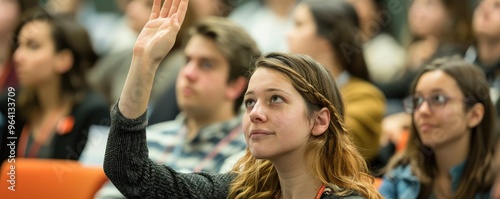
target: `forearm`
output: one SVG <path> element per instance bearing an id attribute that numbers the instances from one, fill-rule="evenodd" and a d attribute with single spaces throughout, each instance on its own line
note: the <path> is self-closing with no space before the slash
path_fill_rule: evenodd
<path id="1" fill-rule="evenodd" d="M 144 113 L 136 119 L 128 119 L 123 116 L 117 108 L 117 106 L 114 106 L 111 113 L 112 117 L 110 132 L 107 143 L 104 164 L 104 170 L 106 174 L 111 181 L 122 194 L 128 198 L 159 198 L 157 197 L 166 198 L 171 193 L 176 191 L 173 181 L 175 171 L 168 169 L 164 166 L 158 165 L 149 159 L 146 138 L 146 133 L 145 129 L 147 122 Z"/>
<path id="2" fill-rule="evenodd" d="M 154 80 L 155 73 L 159 63 L 153 61 L 145 57 L 141 56 L 135 56 L 134 54 L 127 78 L 125 82 L 118 106 L 123 116 L 129 119 L 133 119 L 138 117 L 146 111 L 148 104 Z"/>
<path id="3" fill-rule="evenodd" d="M 145 128 L 147 123 L 144 112 L 138 119 L 128 119 L 121 115 L 116 105 L 111 112 L 112 121 L 106 151 L 104 163 L 104 171 L 108 177 L 120 192 L 129 198 L 225 198 L 229 189 L 229 185 L 234 176 L 227 174 L 185 174 L 179 173 L 166 166 L 157 164 L 149 159 L 146 138 L 146 133 Z"/>
<path id="4" fill-rule="evenodd" d="M 111 117 L 112 118 L 110 132 L 108 139 L 103 167 L 106 174 L 116 187 L 127 195 L 127 192 L 138 195 L 139 186 L 147 173 L 144 173 L 145 164 L 148 164 L 148 150 L 146 144 L 146 138 L 145 129 L 147 122 L 144 114 L 135 119 L 127 119 L 122 116 L 115 105 L 112 110 Z"/>

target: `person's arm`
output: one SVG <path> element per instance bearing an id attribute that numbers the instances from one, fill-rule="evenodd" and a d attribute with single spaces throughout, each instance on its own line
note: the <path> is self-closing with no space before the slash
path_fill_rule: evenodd
<path id="1" fill-rule="evenodd" d="M 167 166 L 157 164 L 148 158 L 148 153 L 145 130 L 147 122 L 145 113 L 135 119 L 128 119 L 123 116 L 115 105 L 112 110 L 111 114 L 112 120 L 111 128 L 106 149 L 106 153 L 104 163 L 104 170 L 106 174 L 111 181 L 122 194 L 128 198 L 226 198 L 229 190 L 230 183 L 234 177 L 232 174 L 187 173 L 179 173 Z"/>
<path id="2" fill-rule="evenodd" d="M 149 20 L 140 33 L 134 46 L 131 64 L 129 71 L 118 105 L 121 112 L 126 118 L 133 119 L 138 117 L 143 114 L 146 110 L 150 96 L 155 74 L 160 62 L 173 47 L 175 40 L 185 16 L 188 4 L 188 0 L 166 0 L 160 10 L 161 4 L 161 0 L 155 0 L 153 4 L 151 14 Z"/>
<path id="3" fill-rule="evenodd" d="M 104 171 L 113 184 L 126 196 L 130 198 L 226 198 L 230 181 L 234 177 L 230 174 L 209 175 L 204 173 L 184 174 L 178 173 L 167 166 L 161 166 L 156 164 L 148 158 L 148 153 L 145 128 L 147 124 L 146 111 L 156 70 L 160 62 L 172 48 L 177 34 L 182 23 L 188 6 L 188 0 L 166 0 L 161 8 L 161 0 L 154 0 L 150 18 L 139 35 L 135 44 L 131 65 L 120 100 L 113 108 L 111 112 L 111 125 L 106 150 L 104 165 Z"/>

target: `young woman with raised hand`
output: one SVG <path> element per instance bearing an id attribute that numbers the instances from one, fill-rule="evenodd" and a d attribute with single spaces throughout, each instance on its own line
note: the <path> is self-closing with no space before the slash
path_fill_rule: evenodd
<path id="1" fill-rule="evenodd" d="M 126 196 L 132 198 L 302 198 L 381 198 L 373 185 L 373 179 L 368 173 L 366 163 L 352 142 L 350 133 L 344 127 L 344 109 L 340 92 L 330 72 L 309 57 L 291 54 L 271 53 L 257 59 L 249 83 L 244 102 L 246 110 L 243 120 L 243 127 L 248 147 L 247 153 L 235 166 L 231 172 L 222 174 L 198 173 L 179 173 L 164 165 L 157 165 L 148 158 L 146 139 L 146 109 L 150 90 L 156 67 L 161 59 L 172 46 L 187 8 L 187 0 L 166 1 L 161 8 L 160 0 L 155 0 L 150 20 L 141 33 L 135 45 L 134 56 L 128 78 L 121 98 L 112 110 L 112 124 L 107 146 L 104 167 L 106 174 L 117 188 Z"/>

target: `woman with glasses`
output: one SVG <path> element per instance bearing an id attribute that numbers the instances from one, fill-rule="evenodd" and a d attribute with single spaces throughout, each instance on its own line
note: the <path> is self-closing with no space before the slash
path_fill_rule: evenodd
<path id="1" fill-rule="evenodd" d="M 436 60 L 427 66 L 416 78 L 411 89 L 411 96 L 404 99 L 404 109 L 412 116 L 411 134 L 406 149 L 401 153 L 392 158 L 387 167 L 386 173 L 379 191 L 385 198 L 402 198 L 406 199 L 417 198 L 489 198 L 490 192 L 494 178 L 491 163 L 494 155 L 495 119 L 494 109 L 489 94 L 489 86 L 482 71 L 477 67 L 457 58 L 444 58 Z"/>

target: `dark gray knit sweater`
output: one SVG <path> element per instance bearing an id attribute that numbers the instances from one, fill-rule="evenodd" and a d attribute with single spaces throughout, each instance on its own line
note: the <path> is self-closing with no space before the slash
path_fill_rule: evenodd
<path id="1" fill-rule="evenodd" d="M 104 165 L 104 170 L 107 176 L 123 195 L 129 198 L 161 198 L 184 199 L 202 198 L 211 199 L 223 199 L 227 198 L 229 187 L 235 175 L 229 173 L 221 174 L 199 173 L 179 173 L 164 165 L 158 165 L 149 159 L 146 138 L 146 133 L 145 129 L 147 125 L 146 113 L 136 119 L 128 119 L 123 116 L 118 109 L 117 103 L 111 111 L 111 126 L 107 144 Z M 331 199 L 339 197 L 324 192 L 322 199 Z M 350 196 L 341 198 L 353 199 L 362 197 L 356 196 Z"/>

